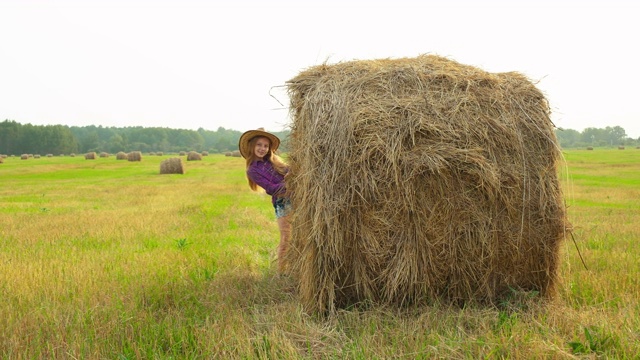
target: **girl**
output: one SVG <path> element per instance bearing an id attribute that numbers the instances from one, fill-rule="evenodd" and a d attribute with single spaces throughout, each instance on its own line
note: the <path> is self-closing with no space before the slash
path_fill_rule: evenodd
<path id="1" fill-rule="evenodd" d="M 280 234 L 280 242 L 277 249 L 278 271 L 282 274 L 285 270 L 285 256 L 288 246 L 290 231 L 290 226 L 288 215 L 291 208 L 291 203 L 286 188 L 284 178 L 289 170 L 288 166 L 275 152 L 280 144 L 280 139 L 276 136 L 261 129 L 251 130 L 242 134 L 239 141 L 239 149 L 241 154 L 246 160 L 246 172 L 250 188 L 258 192 L 258 186 L 264 189 L 266 193 L 272 196 L 272 203 L 274 207 Z"/>

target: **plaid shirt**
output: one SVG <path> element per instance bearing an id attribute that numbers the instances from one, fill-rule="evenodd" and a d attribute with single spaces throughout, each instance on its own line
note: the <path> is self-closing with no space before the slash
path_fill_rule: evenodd
<path id="1" fill-rule="evenodd" d="M 286 190 L 285 186 L 284 175 L 278 173 L 275 169 L 270 161 L 255 161 L 250 164 L 246 171 L 248 178 L 265 190 L 267 194 L 272 195 L 272 203 L 275 205 L 278 195 L 284 193 Z"/>

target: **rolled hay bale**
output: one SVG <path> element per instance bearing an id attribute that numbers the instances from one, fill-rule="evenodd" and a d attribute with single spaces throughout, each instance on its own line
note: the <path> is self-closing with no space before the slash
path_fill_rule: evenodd
<path id="1" fill-rule="evenodd" d="M 225 151 L 225 156 L 229 157 L 232 156 L 232 152 L 228 151 L 226 153 Z"/>
<path id="2" fill-rule="evenodd" d="M 54 154 L 48 153 L 50 154 L 46 154 L 46 157 L 50 157 L 49 158 L 54 156 L 52 155 Z"/>
<path id="3" fill-rule="evenodd" d="M 636 149 L 640 149 L 640 146 L 637 146 Z"/>
<path id="4" fill-rule="evenodd" d="M 155 156 L 157 154 L 154 152 L 149 152 L 150 157 L 151 156 Z"/>
<path id="5" fill-rule="evenodd" d="M 132 151 L 127 154 L 127 160 L 130 161 L 141 161 L 142 159 L 142 153 L 139 151 Z"/>
<path id="6" fill-rule="evenodd" d="M 180 151 L 179 154 L 181 156 L 185 156 L 186 154 L 186 152 L 184 151 Z"/>
<path id="7" fill-rule="evenodd" d="M 117 153 L 116 154 L 116 160 L 127 160 L 127 153 L 121 151 Z"/>
<path id="8" fill-rule="evenodd" d="M 190 151 L 187 155 L 187 161 L 198 161 L 202 160 L 202 157 L 200 153 L 194 151 Z"/>
<path id="9" fill-rule="evenodd" d="M 96 152 L 90 152 L 85 154 L 85 159 L 89 160 L 93 160 L 97 158 L 97 156 Z"/>
<path id="10" fill-rule="evenodd" d="M 4 162 L 4 157 L 2 156 L 0 156 L 0 164 Z"/>
<path id="11" fill-rule="evenodd" d="M 623 146 L 618 146 L 618 150 L 625 150 L 625 147 Z"/>
<path id="12" fill-rule="evenodd" d="M 162 161 L 160 165 L 160 174 L 185 174 L 184 164 L 183 163 L 182 158 L 176 157 L 174 158 L 170 158 Z"/>
<path id="13" fill-rule="evenodd" d="M 101 152 L 99 156 L 101 158 L 108 158 L 110 156 L 109 153 L 105 152 Z"/>
<path id="14" fill-rule="evenodd" d="M 69 157 L 70 155 L 70 157 L 74 157 L 77 155 L 74 153 L 70 153 Z"/>
<path id="15" fill-rule="evenodd" d="M 594 150 L 594 148 L 592 147 L 587 147 L 586 150 Z"/>
<path id="16" fill-rule="evenodd" d="M 201 154 L 204 158 L 204 156 L 209 156 L 209 152 L 207 151 L 202 151 Z"/>
<path id="17" fill-rule="evenodd" d="M 27 154 L 21 154 L 21 160 L 25 160 L 29 159 L 29 155 Z"/>
<path id="18" fill-rule="evenodd" d="M 165 154 L 162 152 L 156 152 L 156 155 L 158 156 L 162 156 Z"/>
<path id="19" fill-rule="evenodd" d="M 241 157 L 241 154 L 239 150 L 235 150 L 231 152 L 231 156 L 234 157 Z"/>
<path id="20" fill-rule="evenodd" d="M 553 296 L 558 277 L 559 250 L 568 225 L 557 173 L 561 155 L 545 96 L 524 76 L 516 72 L 491 73 L 438 56 L 428 55 L 412 58 L 357 61 L 311 67 L 287 82 L 292 123 L 289 140 L 291 172 L 287 180 L 293 203 L 291 243 L 287 256 L 288 270 L 296 279 L 302 304 L 308 312 L 325 313 L 362 302 L 400 306 L 437 300 L 453 303 L 497 303 L 516 290 L 541 292 L 544 298 Z"/>
<path id="21" fill-rule="evenodd" d="M 37 159 L 41 158 L 41 155 L 40 154 L 36 154 L 32 156 Z"/>

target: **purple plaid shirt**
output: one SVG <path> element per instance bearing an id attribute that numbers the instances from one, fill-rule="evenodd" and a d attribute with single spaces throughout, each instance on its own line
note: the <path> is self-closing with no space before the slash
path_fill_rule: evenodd
<path id="1" fill-rule="evenodd" d="M 272 195 L 272 203 L 275 204 L 278 195 L 283 193 L 286 191 L 284 177 L 283 175 L 277 172 L 270 161 L 253 161 L 247 169 L 247 176 L 254 182 L 265 190 L 267 194 Z"/>

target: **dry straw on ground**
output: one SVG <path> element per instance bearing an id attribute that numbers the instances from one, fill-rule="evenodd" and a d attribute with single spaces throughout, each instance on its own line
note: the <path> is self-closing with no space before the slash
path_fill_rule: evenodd
<path id="1" fill-rule="evenodd" d="M 187 155 L 187 161 L 197 161 L 202 160 L 202 155 L 199 153 L 194 151 L 190 151 Z"/>
<path id="2" fill-rule="evenodd" d="M 160 165 L 160 174 L 185 174 L 184 164 L 181 158 L 177 157 L 174 158 L 170 158 L 162 161 Z"/>
<path id="3" fill-rule="evenodd" d="M 130 161 L 141 161 L 142 159 L 142 153 L 139 151 L 132 151 L 127 154 L 127 160 Z"/>
<path id="4" fill-rule="evenodd" d="M 293 193 L 292 242 L 287 258 L 291 272 L 297 281 L 301 300 L 307 311 L 325 313 L 360 302 L 368 302 L 401 306 L 438 300 L 459 304 L 468 302 L 489 303 L 499 301 L 513 289 L 538 291 L 545 296 L 552 296 L 557 279 L 559 249 L 567 224 L 557 172 L 560 154 L 545 97 L 525 76 L 514 72 L 493 74 L 437 56 L 428 55 L 415 58 L 356 61 L 311 67 L 286 83 L 291 101 L 292 130 L 289 138 L 291 171 L 287 186 Z"/>

